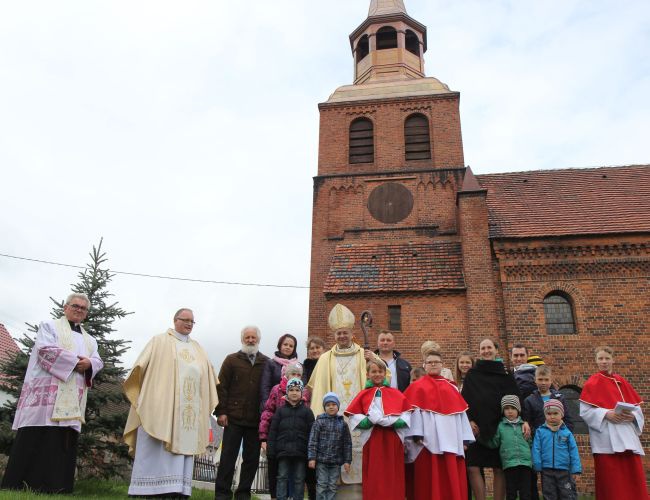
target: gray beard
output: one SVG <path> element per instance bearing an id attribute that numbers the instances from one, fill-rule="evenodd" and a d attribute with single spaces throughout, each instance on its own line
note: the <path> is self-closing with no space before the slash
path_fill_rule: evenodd
<path id="1" fill-rule="evenodd" d="M 247 355 L 255 355 L 258 353 L 259 349 L 259 345 L 250 346 L 248 345 L 242 344 L 241 351 L 245 353 Z"/>

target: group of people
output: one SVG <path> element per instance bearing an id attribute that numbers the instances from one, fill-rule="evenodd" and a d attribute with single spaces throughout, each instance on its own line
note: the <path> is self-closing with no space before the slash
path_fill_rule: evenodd
<path id="1" fill-rule="evenodd" d="M 193 457 L 203 453 L 208 445 L 209 419 L 213 412 L 224 431 L 215 487 L 216 500 L 249 499 L 261 452 L 267 456 L 271 497 L 279 499 L 304 498 L 305 484 L 309 499 L 333 499 L 337 494 L 371 499 L 458 500 L 486 498 L 485 469 L 492 469 L 494 499 L 538 498 L 537 481 L 540 475 L 544 499 L 577 499 L 574 475 L 582 471 L 573 429 L 574 416 L 553 383 L 552 369 L 520 343 L 511 347 L 509 371 L 493 339 L 481 340 L 478 355 L 460 353 L 451 370 L 445 366 L 441 347 L 431 340 L 423 344 L 421 366 L 412 367 L 395 348 L 395 337 L 389 330 L 378 333 L 376 351 L 363 348 L 354 341 L 355 316 L 344 305 L 336 304 L 327 319 L 336 345 L 328 350 L 322 339 L 309 337 L 306 360 L 298 361 L 296 337 L 286 333 L 279 340 L 273 358 L 259 352 L 261 331 L 252 325 L 241 330 L 241 349 L 225 358 L 217 377 L 205 351 L 190 336 L 194 323 L 193 311 L 183 307 L 173 315 L 173 328 L 151 339 L 123 383 L 131 407 L 123 436 L 134 459 L 129 496 L 191 496 Z M 61 319 L 41 323 L 31 355 L 13 426 L 17 433 L 1 487 L 63 494 L 73 490 L 78 435 L 84 421 L 86 394 L 102 365 L 95 340 L 81 326 L 91 304 L 84 294 L 69 295 Z M 595 468 L 597 499 L 648 498 L 640 438 L 644 421 L 639 395 L 624 378 L 613 372 L 614 351 L 605 345 L 594 349 L 598 370 L 585 384 L 580 397 L 580 415 L 588 427 Z M 237 489 L 231 491 L 238 454 L 242 456 Z"/>

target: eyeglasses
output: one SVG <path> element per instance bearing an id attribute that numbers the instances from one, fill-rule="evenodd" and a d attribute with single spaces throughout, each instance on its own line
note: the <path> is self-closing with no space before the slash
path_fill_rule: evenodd
<path id="1" fill-rule="evenodd" d="M 190 319 L 182 318 L 176 318 L 177 321 L 180 321 L 186 324 L 190 325 L 195 325 L 196 323 L 196 322 Z"/>
<path id="2" fill-rule="evenodd" d="M 428 365 L 441 365 L 443 364 L 442 361 L 427 361 L 423 364 Z"/>
<path id="3" fill-rule="evenodd" d="M 88 308 L 84 306 L 81 306 L 77 304 L 67 304 L 69 307 L 76 311 L 83 312 L 87 312 L 88 310 Z"/>

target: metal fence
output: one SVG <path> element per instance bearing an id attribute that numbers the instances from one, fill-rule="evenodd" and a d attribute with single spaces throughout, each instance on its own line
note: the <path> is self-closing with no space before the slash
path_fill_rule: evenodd
<path id="1" fill-rule="evenodd" d="M 212 455 L 201 455 L 194 458 L 193 479 L 198 481 L 215 482 L 216 478 L 216 471 L 220 462 L 214 462 Z M 258 469 L 251 488 L 253 493 L 260 494 L 268 493 L 269 491 L 267 468 L 268 466 L 265 458 L 260 458 Z M 241 457 L 238 457 L 234 475 L 232 489 L 235 490 L 238 484 L 241 465 Z"/>

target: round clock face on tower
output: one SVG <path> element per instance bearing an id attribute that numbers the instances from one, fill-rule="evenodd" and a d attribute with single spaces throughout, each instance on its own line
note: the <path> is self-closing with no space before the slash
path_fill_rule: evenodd
<path id="1" fill-rule="evenodd" d="M 393 182 L 388 182 L 373 189 L 368 199 L 368 209 L 371 215 L 377 220 L 384 223 L 396 223 L 401 221 L 407 217 L 412 211 L 414 203 L 414 199 L 412 194 L 408 188 L 401 184 Z"/>

